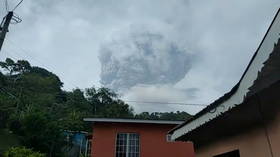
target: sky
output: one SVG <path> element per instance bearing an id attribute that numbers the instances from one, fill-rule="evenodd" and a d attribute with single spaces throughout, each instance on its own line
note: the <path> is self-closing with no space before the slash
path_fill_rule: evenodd
<path id="1" fill-rule="evenodd" d="M 119 93 L 120 97 L 133 106 L 136 112 L 151 111 L 149 112 L 184 111 L 193 114 L 201 110 L 201 106 L 157 103 L 149 104 L 140 102 L 177 102 L 189 104 L 209 104 L 227 92 L 237 83 L 262 39 L 280 5 L 280 0 L 213 0 L 209 1 L 201 0 L 77 0 L 25 0 L 14 12 L 22 19 L 21 23 L 11 25 L 0 56 L 0 61 L 8 57 L 15 59 L 26 59 L 33 65 L 43 67 L 57 74 L 64 83 L 64 90 L 70 90 L 77 88 L 101 87 L 105 86 Z M 3 17 L 6 13 L 4 0 L 0 0 L 0 16 Z M 8 0 L 8 9 L 12 9 L 18 0 Z M 137 103 L 128 101 L 138 101 Z"/>

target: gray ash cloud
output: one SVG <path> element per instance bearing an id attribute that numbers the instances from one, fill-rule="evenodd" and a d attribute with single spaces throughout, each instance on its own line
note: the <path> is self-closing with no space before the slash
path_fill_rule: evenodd
<path id="1" fill-rule="evenodd" d="M 119 91 L 128 89 L 136 85 L 143 84 L 174 84 L 183 79 L 190 69 L 192 61 L 193 55 L 189 54 L 185 49 L 179 46 L 174 41 L 169 41 L 166 37 L 159 33 L 152 33 L 148 31 L 134 31 L 121 36 L 118 38 L 109 42 L 104 43 L 100 50 L 99 59 L 101 63 L 101 84 L 109 88 Z"/>

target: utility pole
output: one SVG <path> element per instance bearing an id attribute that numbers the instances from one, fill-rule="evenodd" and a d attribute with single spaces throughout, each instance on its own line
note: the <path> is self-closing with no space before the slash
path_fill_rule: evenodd
<path id="1" fill-rule="evenodd" d="M 8 28 L 10 23 L 13 16 L 13 12 L 11 11 L 9 12 L 8 13 L 4 19 L 4 22 L 3 29 L 0 25 L 0 52 L 2 47 L 2 46 L 4 42 L 6 35 L 7 31 L 8 33 Z"/>

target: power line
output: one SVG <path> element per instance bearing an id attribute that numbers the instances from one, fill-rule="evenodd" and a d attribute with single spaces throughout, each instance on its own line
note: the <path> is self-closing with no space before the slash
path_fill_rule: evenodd
<path id="1" fill-rule="evenodd" d="M 5 8 L 7 13 L 9 11 L 8 7 L 9 8 L 8 4 L 8 0 L 5 0 Z"/>
<path id="2" fill-rule="evenodd" d="M 13 57 L 13 55 L 15 55 L 14 58 L 18 58 L 15 60 L 19 60 L 24 58 L 26 57 L 12 49 L 8 48 L 6 49 L 2 50 L 8 54 L 8 55 Z"/>
<path id="3" fill-rule="evenodd" d="M 17 6 L 16 4 L 14 8 L 10 10 L 9 7 L 9 5 L 8 0 L 5 0 L 5 7 L 7 12 L 11 11 L 15 11 L 20 5 L 23 1 L 24 0 L 21 0 L 18 4 L 17 2 Z"/>
<path id="4" fill-rule="evenodd" d="M 124 100 L 125 102 L 129 102 L 141 104 L 168 104 L 179 105 L 194 106 L 206 107 L 208 105 L 204 104 L 193 104 L 189 103 L 177 102 L 163 102 L 149 101 L 140 101 L 128 100 Z"/>
<path id="5" fill-rule="evenodd" d="M 208 105 L 204 104 L 189 103 L 179 102 L 165 102 L 149 101 L 144 101 L 128 100 L 124 100 L 122 101 L 128 102 L 140 104 L 171 104 L 175 105 L 190 106 L 205 107 Z M 29 53 L 25 50 L 21 48 L 21 49 L 24 53 L 25 54 L 34 61 L 35 61 L 43 66 L 48 68 L 49 67 L 45 65 L 40 61 L 38 60 L 33 57 L 31 57 L 30 53 Z M 21 54 L 24 54 L 22 53 L 20 54 L 16 52 L 16 50 L 13 50 L 14 54 L 16 54 L 17 58 L 24 58 Z M 10 52 L 12 51 L 3 50 L 12 58 L 16 60 L 16 58 L 12 56 Z M 69 82 L 66 80 L 65 80 L 66 82 L 71 84 L 72 86 L 77 87 L 79 87 L 73 84 L 74 83 Z M 6 40 L 11 43 L 12 41 L 10 40 Z M 13 43 L 14 46 L 12 47 L 16 47 Z M 19 48 L 19 47 L 16 48 L 20 49 Z"/>
<path id="6" fill-rule="evenodd" d="M 18 55 L 22 58 L 26 58 L 21 56 L 24 56 L 22 55 L 21 55 L 15 51 L 20 51 L 21 53 L 22 54 L 23 54 L 29 58 L 33 61 L 34 61 L 38 64 L 44 66 L 45 68 L 52 69 L 56 69 L 52 66 L 48 65 L 31 55 L 30 51 L 28 51 L 25 49 L 16 45 L 16 43 L 11 40 L 7 39 L 7 41 L 6 39 L 7 43 L 11 45 L 11 47 L 15 48 L 13 49 L 13 51 L 14 53 Z M 64 81 L 72 86 L 74 87 L 72 88 L 76 88 L 79 87 L 72 82 L 71 81 L 64 78 Z M 16 47 L 17 50 L 15 50 Z"/>
<path id="7" fill-rule="evenodd" d="M 18 8 L 18 7 L 23 1 L 24 0 L 21 0 L 14 8 L 14 9 L 11 10 L 14 11 Z"/>
<path id="8" fill-rule="evenodd" d="M 208 106 L 205 104 L 188 103 L 180 102 L 165 102 L 149 101 L 144 101 L 128 100 L 124 100 L 122 101 L 128 102 L 140 104 L 169 104 L 176 105 L 189 106 L 204 107 Z M 28 56 L 28 58 L 30 58 L 34 61 L 43 66 L 49 68 L 45 64 L 31 56 L 29 52 L 19 47 L 15 46 L 15 43 L 10 40 L 7 40 L 9 44 L 12 43 L 13 43 L 13 47 L 17 47 L 17 49 L 21 49 L 22 52 L 24 52 L 20 54 L 15 51 L 17 50 L 12 50 L 8 52 L 7 50 L 3 50 L 12 58 L 16 60 L 9 52 L 13 52 L 17 57 L 18 58 L 24 58 L 22 54 L 24 54 Z M 74 87 L 79 87 L 74 84 L 66 80 L 65 80 L 66 82 L 71 84 Z"/>
<path id="9" fill-rule="evenodd" d="M 7 53 L 6 54 L 10 57 L 8 58 L 12 58 L 14 60 L 18 60 L 19 58 L 20 57 L 16 57 L 12 55 L 7 51 L 6 50 L 2 50 L 2 52 L 5 52 L 3 54 Z"/>

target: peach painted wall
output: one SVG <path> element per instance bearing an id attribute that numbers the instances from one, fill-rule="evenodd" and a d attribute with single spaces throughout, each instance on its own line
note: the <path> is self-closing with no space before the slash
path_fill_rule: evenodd
<path id="1" fill-rule="evenodd" d="M 239 149 L 240 153 L 240 157 L 271 157 L 271 152 L 270 152 L 268 140 L 264 128 L 260 128 L 258 129 L 252 130 L 246 133 L 232 137 L 227 139 L 223 139 L 221 140 L 203 147 L 195 149 L 196 155 L 196 157 L 212 157 L 216 155 L 232 151 L 233 150 Z M 278 116 L 278 118 L 272 123 L 268 126 L 267 127 L 268 138 L 269 138 L 272 148 L 273 156 L 276 157 L 280 157 L 280 116 Z"/>
<path id="2" fill-rule="evenodd" d="M 118 123 L 95 123 L 93 127 L 93 134 L 92 153 L 92 157 L 115 157 L 115 145 L 116 137 L 117 133 L 121 132 L 128 133 L 140 133 L 140 157 L 194 157 L 194 152 L 192 143 L 186 142 L 166 142 L 166 136 L 167 132 L 172 129 L 176 125 L 170 125 L 148 124 L 140 124 Z"/>

